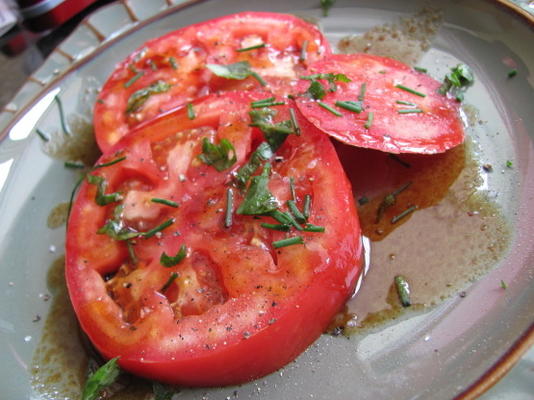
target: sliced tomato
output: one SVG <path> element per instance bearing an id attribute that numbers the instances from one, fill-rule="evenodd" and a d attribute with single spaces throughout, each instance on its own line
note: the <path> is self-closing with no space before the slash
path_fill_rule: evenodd
<path id="1" fill-rule="evenodd" d="M 107 358 L 118 357 L 121 367 L 138 375 L 174 384 L 210 386 L 241 383 L 270 373 L 292 360 L 323 332 L 331 319 L 351 294 L 360 273 L 360 230 L 350 186 L 329 138 L 295 112 L 301 135 L 290 134 L 271 160 L 272 170 L 268 178 L 268 189 L 275 198 L 280 212 L 286 212 L 294 188 L 296 206 L 303 210 L 306 197 L 311 196 L 311 206 L 307 224 L 324 227 L 324 232 L 299 231 L 293 226 L 289 233 L 268 229 L 261 223 L 278 223 L 270 216 L 241 215 L 235 212 L 250 189 L 238 189 L 233 176 L 247 162 L 264 138 L 260 129 L 250 126 L 250 102 L 266 96 L 247 92 L 229 93 L 206 97 L 193 103 L 194 119 L 182 108 L 143 125 L 126 137 L 100 159 L 99 164 L 113 163 L 90 172 L 108 185 L 101 194 L 117 193 L 110 205 L 97 205 L 98 184 L 84 182 L 78 194 L 68 223 L 66 277 L 71 300 L 82 327 L 98 350 Z M 235 149 L 236 163 L 220 171 L 199 159 L 204 139 L 216 144 L 228 139 Z M 102 232 L 102 227 L 112 221 L 120 232 L 147 232 L 167 222 L 168 226 L 152 236 L 143 235 L 127 240 L 116 240 Z M 176 256 L 184 245 L 187 250 L 185 258 L 175 265 L 165 266 L 161 255 Z M 228 188 L 233 190 L 234 204 L 231 225 L 227 228 L 226 217 Z M 276 249 L 274 242 L 299 235 L 304 242 Z M 278 111 L 274 121 L 289 120 L 289 106 L 272 107 Z M 156 202 L 152 199 L 162 199 L 175 202 L 176 206 Z M 254 174 L 266 174 L 266 162 Z"/>
<path id="2" fill-rule="evenodd" d="M 310 65 L 305 75 L 324 74 L 344 74 L 351 82 L 335 81 L 336 90 L 324 79 L 318 81 L 326 91 L 323 99 L 314 98 L 309 95 L 299 96 L 297 100 L 298 107 L 307 119 L 324 132 L 347 144 L 394 153 L 418 153 L 429 154 L 442 152 L 463 142 L 464 138 L 463 126 L 459 117 L 459 104 L 456 100 L 438 93 L 439 83 L 428 75 L 414 70 L 402 63 L 392 59 L 363 53 L 347 55 L 334 55 Z M 339 105 L 344 102 L 361 103 L 362 112 L 348 110 Z M 299 81 L 298 89 L 299 93 L 306 93 L 311 83 L 309 79 Z M 331 107 L 334 111 L 326 109 L 324 105 Z"/>
<path id="3" fill-rule="evenodd" d="M 214 75 L 205 64 L 227 65 L 243 61 L 248 61 L 252 68 L 266 83 L 265 89 L 278 94 L 287 94 L 296 83 L 295 78 L 302 74 L 309 64 L 331 53 L 328 42 L 316 27 L 294 16 L 282 14 L 259 12 L 243 12 L 192 25 L 147 42 L 117 66 L 103 87 L 94 111 L 94 127 L 98 144 L 103 151 L 107 150 L 139 122 L 147 120 L 164 111 L 183 105 L 195 98 L 218 90 L 251 89 L 261 87 L 259 81 L 252 76 L 243 80 L 227 79 Z M 255 49 L 240 51 L 257 45 L 265 45 Z"/>

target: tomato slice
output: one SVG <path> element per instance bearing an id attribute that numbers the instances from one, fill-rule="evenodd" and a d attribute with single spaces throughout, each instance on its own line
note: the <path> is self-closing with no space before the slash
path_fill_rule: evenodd
<path id="1" fill-rule="evenodd" d="M 175 384 L 211 386 L 241 383 L 270 373 L 292 360 L 323 332 L 331 319 L 351 294 L 360 273 L 361 242 L 359 225 L 350 186 L 329 138 L 306 121 L 297 111 L 295 116 L 302 134 L 290 134 L 269 162 L 273 170 L 268 174 L 267 160 L 254 174 L 255 179 L 268 176 L 268 187 L 280 212 L 287 212 L 293 190 L 297 207 L 302 211 L 308 194 L 311 201 L 308 223 L 326 228 L 324 232 L 299 231 L 293 226 L 288 233 L 266 228 L 262 223 L 278 223 L 270 216 L 240 215 L 235 212 L 252 189 L 238 189 L 233 180 L 265 139 L 259 128 L 250 126 L 251 101 L 263 99 L 265 95 L 248 92 L 230 92 L 201 99 L 192 104 L 196 117 L 191 120 L 183 107 L 139 127 L 100 159 L 99 164 L 113 164 L 91 171 L 106 186 L 100 194 L 110 197 L 112 203 L 100 206 L 96 202 L 99 184 L 84 182 L 77 196 L 68 224 L 66 267 L 66 277 L 71 300 L 82 327 L 98 350 L 106 357 L 119 357 L 121 367 L 138 375 Z M 198 158 L 203 153 L 204 139 L 219 145 L 225 139 L 234 146 L 236 162 L 219 171 Z M 116 240 L 101 231 L 106 224 L 117 232 L 127 233 L 146 232 L 128 240 Z M 226 227 L 227 194 L 230 187 L 233 191 L 234 211 L 230 227 Z M 164 266 L 162 253 L 172 257 L 178 255 L 184 245 L 187 256 L 175 265 Z M 278 248 L 272 243 L 299 235 L 304 243 Z M 280 105 L 274 123 L 289 120 L 289 106 Z M 176 202 L 163 204 L 152 199 Z"/>
<path id="2" fill-rule="evenodd" d="M 437 93 L 440 83 L 424 73 L 415 71 L 408 66 L 393 59 L 366 54 L 353 54 L 349 55 L 334 55 L 310 65 L 305 75 L 324 74 L 343 74 L 352 81 L 348 82 L 339 81 L 334 82 L 337 87 L 336 91 L 329 91 L 330 84 L 323 79 L 319 81 L 326 93 L 320 101 L 307 95 L 298 97 L 297 102 L 299 109 L 310 122 L 326 133 L 345 143 L 360 147 L 370 148 L 392 153 L 418 153 L 429 154 L 442 152 L 463 142 L 464 138 L 463 126 L 459 118 L 459 104 L 455 99 Z M 307 92 L 311 80 L 301 80 L 298 85 L 299 93 Z M 349 101 L 353 107 L 363 106 L 361 112 L 344 109 L 341 104 L 347 105 Z M 324 105 L 332 107 L 334 112 L 326 109 Z"/>
<path id="3" fill-rule="evenodd" d="M 166 110 L 181 106 L 195 98 L 215 91 L 238 89 L 253 89 L 261 86 L 257 79 L 250 77 L 243 80 L 226 79 L 213 74 L 206 64 L 227 65 L 247 60 L 251 67 L 266 83 L 265 89 L 278 94 L 285 94 L 296 84 L 295 80 L 309 64 L 331 53 L 328 42 L 316 27 L 294 16 L 263 12 L 243 12 L 192 25 L 147 42 L 117 66 L 103 87 L 94 111 L 94 126 L 98 145 L 105 152 L 139 122 L 147 120 Z M 245 50 L 256 46 L 260 48 Z"/>

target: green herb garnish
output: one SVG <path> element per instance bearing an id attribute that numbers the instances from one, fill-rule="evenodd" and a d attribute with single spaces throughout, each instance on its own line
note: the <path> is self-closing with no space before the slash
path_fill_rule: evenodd
<path id="1" fill-rule="evenodd" d="M 250 185 L 245 196 L 245 198 L 237 210 L 237 214 L 242 215 L 261 215 L 270 213 L 278 208 L 278 202 L 269 190 L 268 187 L 269 177 L 271 169 L 271 164 L 266 163 L 261 174 L 257 176 L 252 177 Z"/>
<path id="2" fill-rule="evenodd" d="M 363 110 L 363 106 L 361 102 L 359 101 L 336 101 L 335 105 L 346 110 L 358 113 L 361 113 Z"/>
<path id="3" fill-rule="evenodd" d="M 263 133 L 266 140 L 271 147 L 272 151 L 275 152 L 283 143 L 289 134 L 295 133 L 291 120 L 288 120 L 277 123 L 273 123 L 273 118 L 277 112 L 269 108 L 263 108 L 261 109 L 256 109 L 249 112 L 251 120 L 250 126 L 258 127 Z"/>
<path id="4" fill-rule="evenodd" d="M 333 108 L 329 105 L 321 101 L 318 101 L 317 104 L 324 109 L 328 111 L 334 115 L 340 117 L 344 116 L 339 112 Z"/>
<path id="5" fill-rule="evenodd" d="M 128 100 L 126 109 L 126 113 L 130 113 L 135 112 L 140 109 L 149 98 L 153 95 L 162 93 L 166 92 L 173 86 L 161 80 L 159 80 L 146 87 L 136 91 L 130 95 Z"/>
<path id="6" fill-rule="evenodd" d="M 192 103 L 188 103 L 186 107 L 187 107 L 187 115 L 190 120 L 194 120 L 196 117 L 195 111 Z"/>
<path id="7" fill-rule="evenodd" d="M 169 278 L 159 291 L 159 292 L 164 293 L 172 284 L 179 276 L 180 275 L 176 272 L 172 272 Z"/>
<path id="8" fill-rule="evenodd" d="M 314 232 L 321 233 L 325 232 L 325 227 L 311 224 L 307 224 L 303 229 L 304 231 L 309 232 Z"/>
<path id="9" fill-rule="evenodd" d="M 265 223 L 261 223 L 260 226 L 265 227 L 263 228 L 286 232 L 290 230 L 290 225 L 284 224 L 275 224 Z"/>
<path id="10" fill-rule="evenodd" d="M 304 244 L 304 239 L 300 236 L 296 236 L 288 238 L 281 240 L 272 242 L 272 246 L 275 248 L 280 248 L 289 246 L 297 244 Z"/>
<path id="11" fill-rule="evenodd" d="M 400 302 L 403 307 L 407 307 L 411 306 L 410 294 L 410 290 L 409 285 L 407 281 L 403 276 L 399 275 L 397 275 L 394 279 L 394 284 L 395 282 L 397 292 Z"/>
<path id="12" fill-rule="evenodd" d="M 403 105 L 414 106 L 414 107 L 417 106 L 415 103 L 407 101 L 400 100 L 396 100 L 396 103 L 399 104 Z"/>
<path id="13" fill-rule="evenodd" d="M 360 93 L 358 97 L 358 99 L 361 103 L 362 102 L 364 101 L 367 85 L 366 81 L 365 83 L 364 81 L 361 85 L 360 89 Z"/>
<path id="14" fill-rule="evenodd" d="M 160 264 L 167 268 L 172 267 L 180 263 L 187 255 L 187 248 L 183 243 L 175 256 L 170 256 L 163 252 L 160 257 Z"/>
<path id="15" fill-rule="evenodd" d="M 177 392 L 173 388 L 165 384 L 159 382 L 153 381 L 152 384 L 152 390 L 154 395 L 154 399 L 152 400 L 171 400 L 173 395 Z"/>
<path id="16" fill-rule="evenodd" d="M 95 198 L 95 202 L 100 206 L 104 206 L 116 202 L 121 201 L 123 198 L 122 194 L 118 192 L 111 193 L 109 194 L 105 194 L 108 184 L 108 183 L 103 177 L 95 175 L 88 174 L 86 178 L 89 183 L 97 186 L 97 192 Z"/>
<path id="17" fill-rule="evenodd" d="M 501 279 L 500 284 L 501 288 L 504 290 L 506 290 L 508 287 L 507 283 L 502 280 Z"/>
<path id="18" fill-rule="evenodd" d="M 278 210 L 275 210 L 267 214 L 277 221 L 282 224 L 287 225 L 294 226 L 297 230 L 302 231 L 303 229 L 301 225 L 295 220 L 291 214 L 286 212 L 282 212 Z"/>
<path id="19" fill-rule="evenodd" d="M 316 100 L 319 100 L 324 98 L 326 94 L 326 93 L 323 86 L 319 81 L 313 80 L 308 88 L 306 92 L 310 97 Z"/>
<path id="20" fill-rule="evenodd" d="M 425 73 L 427 73 L 427 69 L 422 67 L 415 66 L 414 69 L 415 70 L 418 72 Z"/>
<path id="21" fill-rule="evenodd" d="M 235 176 L 237 183 L 241 188 L 245 187 L 247 182 L 261 164 L 269 159 L 273 156 L 273 151 L 270 145 L 266 142 L 262 142 L 252 154 L 248 162 L 241 167 L 236 173 Z"/>
<path id="22" fill-rule="evenodd" d="M 86 167 L 85 164 L 84 164 L 80 162 L 67 161 L 63 163 L 65 168 L 74 169 L 83 169 Z"/>
<path id="23" fill-rule="evenodd" d="M 48 142 L 49 140 L 48 136 L 41 130 L 38 128 L 36 128 L 35 131 L 38 136 L 45 142 Z"/>
<path id="24" fill-rule="evenodd" d="M 60 123 L 62 127 L 64 134 L 71 136 L 72 134 L 68 125 L 66 121 L 66 119 L 62 102 L 59 96 L 55 94 L 54 99 L 57 104 L 60 118 Z"/>
<path id="25" fill-rule="evenodd" d="M 455 67 L 451 68 L 451 72 L 446 75 L 443 83 L 438 90 L 439 93 L 443 95 L 449 93 L 454 96 L 455 96 L 458 101 L 462 101 L 464 94 L 465 90 L 474 83 L 474 76 L 471 70 L 467 65 L 463 64 L 459 64 Z"/>
<path id="26" fill-rule="evenodd" d="M 511 160 L 507 160 L 506 163 L 506 167 L 508 168 L 512 168 L 513 166 L 513 162 Z"/>
<path id="27" fill-rule="evenodd" d="M 92 170 L 94 170 L 110 166 L 126 160 L 127 157 L 126 156 L 122 156 L 105 163 L 98 164 L 93 167 Z"/>
<path id="28" fill-rule="evenodd" d="M 392 206 L 396 203 L 396 197 L 402 192 L 408 188 L 411 184 L 411 181 L 400 187 L 400 188 L 385 196 L 378 208 L 377 213 L 376 222 L 374 223 L 379 223 L 386 209 Z"/>
<path id="29" fill-rule="evenodd" d="M 146 238 L 149 238 L 153 236 L 157 233 L 162 231 L 171 225 L 175 222 L 174 218 L 170 218 L 161 224 L 157 226 L 146 232 L 140 232 L 138 236 L 142 236 Z"/>
<path id="30" fill-rule="evenodd" d="M 165 199 L 159 198 L 153 198 L 152 197 L 151 202 L 166 205 L 170 207 L 177 208 L 179 207 L 179 204 L 173 201 Z"/>
<path id="31" fill-rule="evenodd" d="M 287 200 L 287 205 L 290 211 L 296 220 L 297 222 L 302 223 L 306 222 L 306 218 L 301 212 L 296 205 L 295 201 L 293 200 Z"/>
<path id="32" fill-rule="evenodd" d="M 372 125 L 374 118 L 374 114 L 373 112 L 369 112 L 368 114 L 366 124 L 365 122 L 364 127 L 369 130 Z"/>
<path id="33" fill-rule="evenodd" d="M 406 168 L 410 168 L 411 166 L 412 165 L 402 159 L 397 155 L 395 154 L 390 153 L 389 152 L 388 157 L 400 164 Z"/>
<path id="34" fill-rule="evenodd" d="M 310 217 L 311 207 L 311 202 L 312 198 L 310 194 L 306 194 L 304 199 L 303 214 L 306 219 L 306 220 Z"/>
<path id="35" fill-rule="evenodd" d="M 206 138 L 204 138 L 202 143 L 202 153 L 198 156 L 201 161 L 208 165 L 213 166 L 216 170 L 220 172 L 229 168 L 237 161 L 237 158 L 234 147 L 231 142 L 224 138 L 220 142 L 218 145 L 212 143 Z"/>
<path id="36" fill-rule="evenodd" d="M 123 205 L 119 205 L 115 207 L 112 216 L 112 218 L 108 219 L 102 227 L 97 230 L 97 234 L 106 234 L 111 238 L 118 241 L 129 240 L 140 236 L 140 232 L 135 231 L 130 229 L 125 226 L 122 217 Z"/>
<path id="37" fill-rule="evenodd" d="M 290 108 L 289 111 L 290 115 L 290 119 L 293 130 L 297 136 L 300 136 L 301 132 L 301 129 L 298 123 L 295 112 L 293 108 Z"/>
<path id="38" fill-rule="evenodd" d="M 143 71 L 139 71 L 123 85 L 125 87 L 123 88 L 128 88 L 131 86 L 139 79 L 144 75 L 144 73 Z"/>
<path id="39" fill-rule="evenodd" d="M 264 87 L 266 83 L 256 72 L 252 70 L 249 61 L 242 61 L 235 63 L 226 65 L 214 64 L 207 64 L 206 66 L 211 72 L 220 77 L 228 79 L 243 80 L 251 76 L 255 78 Z"/>
<path id="40" fill-rule="evenodd" d="M 395 216 L 391 219 L 391 223 L 394 224 L 396 223 L 407 216 L 408 215 L 415 211 L 418 207 L 415 205 L 410 206 L 410 207 L 399 214 Z"/>
<path id="41" fill-rule="evenodd" d="M 259 43 L 261 44 L 254 45 L 249 47 L 237 49 L 236 51 L 239 52 L 244 52 L 252 50 L 259 49 L 267 46 L 266 45 L 265 43 Z"/>
<path id="42" fill-rule="evenodd" d="M 227 190 L 227 197 L 226 195 L 227 200 L 225 218 L 225 222 L 224 224 L 226 228 L 230 228 L 232 226 L 234 203 L 234 198 L 233 191 L 230 187 Z"/>
<path id="43" fill-rule="evenodd" d="M 300 78 L 305 80 L 309 80 L 313 82 L 321 83 L 317 80 L 327 80 L 329 84 L 329 91 L 334 93 L 337 89 L 336 82 L 351 82 L 351 79 L 344 74 L 340 73 L 334 74 L 336 73 L 322 73 L 318 74 L 314 74 L 300 77 Z M 324 89 L 321 84 L 321 88 L 324 92 Z M 308 93 L 310 90 L 308 88 Z"/>
<path id="44" fill-rule="evenodd" d="M 516 76 L 518 72 L 517 69 L 513 69 L 509 71 L 507 75 L 509 79 L 510 78 L 514 77 Z"/>
<path id="45" fill-rule="evenodd" d="M 320 5 L 322 9 L 323 13 L 323 16 L 328 16 L 330 8 L 334 5 L 335 1 L 336 0 L 320 0 Z"/>
<path id="46" fill-rule="evenodd" d="M 405 86 L 401 84 L 396 84 L 395 87 L 410 93 L 421 97 L 426 97 L 426 94 L 420 92 L 411 88 Z"/>
<path id="47" fill-rule="evenodd" d="M 269 98 L 268 98 L 252 102 L 251 104 L 251 108 L 260 108 L 276 106 L 281 105 L 285 105 L 285 102 L 277 102 L 275 98 L 276 97 L 271 97 Z"/>
<path id="48" fill-rule="evenodd" d="M 411 109 L 399 109 L 396 111 L 400 114 L 421 113 L 424 113 L 424 111 L 420 109 L 414 108 Z"/>
<path id="49" fill-rule="evenodd" d="M 171 68 L 176 69 L 174 70 L 178 69 L 178 65 L 176 59 L 173 57 L 169 57 L 169 63 L 171 66 Z"/>
<path id="50" fill-rule="evenodd" d="M 121 370 L 118 364 L 118 357 L 111 359 L 89 376 L 84 386 L 82 394 L 82 400 L 96 400 L 100 398 L 101 391 L 115 382 L 119 375 Z"/>

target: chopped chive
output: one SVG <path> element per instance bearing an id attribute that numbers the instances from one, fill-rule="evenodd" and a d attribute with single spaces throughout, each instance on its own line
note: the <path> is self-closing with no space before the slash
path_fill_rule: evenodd
<path id="1" fill-rule="evenodd" d="M 342 117 L 342 114 L 327 104 L 321 101 L 318 101 L 317 104 L 321 107 L 325 109 L 334 115 L 340 117 Z"/>
<path id="2" fill-rule="evenodd" d="M 410 93 L 421 97 L 426 97 L 426 94 L 422 93 L 410 88 L 405 86 L 401 84 L 396 84 L 395 87 Z"/>
<path id="3" fill-rule="evenodd" d="M 417 106 L 416 104 L 408 101 L 398 100 L 396 100 L 397 105 L 398 104 L 412 106 Z"/>
<path id="4" fill-rule="evenodd" d="M 507 160 L 506 163 L 506 167 L 508 168 L 512 168 L 513 166 L 513 162 L 511 160 Z"/>
<path id="5" fill-rule="evenodd" d="M 259 44 L 244 48 L 236 49 L 237 52 L 244 52 L 248 51 L 262 48 L 266 46 L 266 44 L 265 43 L 261 43 Z"/>
<path id="6" fill-rule="evenodd" d="M 276 248 L 280 248 L 289 246 L 297 244 L 304 244 L 304 239 L 300 236 L 294 236 L 296 237 L 292 237 L 285 239 L 281 240 L 272 242 L 273 247 Z"/>
<path id="7" fill-rule="evenodd" d="M 394 224 L 416 210 L 418 208 L 417 205 L 412 205 L 412 206 L 405 210 L 399 214 L 395 216 L 391 219 L 391 223 Z"/>
<path id="8" fill-rule="evenodd" d="M 36 128 L 35 131 L 38 136 L 45 142 L 48 142 L 49 140 L 48 136 L 41 130 L 38 128 Z"/>
<path id="9" fill-rule="evenodd" d="M 174 70 L 178 69 L 178 65 L 175 58 L 173 57 L 169 57 L 169 63 Z"/>
<path id="10" fill-rule="evenodd" d="M 66 121 L 65 115 L 62 102 L 58 95 L 55 95 L 54 98 L 58 106 L 58 109 L 60 117 L 60 121 L 63 131 L 66 135 L 72 135 L 71 131 L 70 130 Z"/>
<path id="11" fill-rule="evenodd" d="M 258 108 L 265 107 L 264 103 L 265 104 L 269 104 L 275 101 L 275 97 L 271 97 L 267 98 L 251 102 L 251 107 L 254 108 Z"/>
<path id="12" fill-rule="evenodd" d="M 160 257 L 160 264 L 168 268 L 172 267 L 180 263 L 187 255 L 187 248 L 183 243 L 175 256 L 170 256 L 163 252 Z"/>
<path id="13" fill-rule="evenodd" d="M 372 125 L 374 117 L 374 113 L 369 111 L 368 116 L 366 123 L 365 122 L 364 127 L 369 130 Z"/>
<path id="14" fill-rule="evenodd" d="M 303 210 L 303 214 L 306 219 L 308 219 L 310 215 L 311 205 L 311 201 L 312 199 L 310 194 L 306 194 L 305 196 Z"/>
<path id="15" fill-rule="evenodd" d="M 286 232 L 290 230 L 290 225 L 284 224 L 275 224 L 265 223 L 261 223 L 260 226 L 265 227 L 263 228 Z"/>
<path id="16" fill-rule="evenodd" d="M 302 223 L 306 222 L 306 218 L 300 211 L 296 205 L 295 201 L 293 200 L 288 200 L 287 203 L 289 209 L 293 215 L 297 222 Z"/>
<path id="17" fill-rule="evenodd" d="M 151 202 L 166 205 L 174 208 L 178 208 L 179 207 L 178 203 L 175 202 L 170 200 L 159 198 L 153 198 L 152 197 Z"/>
<path id="18" fill-rule="evenodd" d="M 401 304 L 403 307 L 407 307 L 411 306 L 410 293 L 410 289 L 409 285 L 407 281 L 403 276 L 399 275 L 397 275 L 394 279 L 398 296 Z"/>
<path id="19" fill-rule="evenodd" d="M 508 286 L 502 279 L 500 282 L 500 287 L 505 290 L 506 290 Z"/>
<path id="20" fill-rule="evenodd" d="M 267 84 L 263 78 L 256 72 L 251 70 L 250 75 L 254 78 L 259 82 L 261 86 L 266 86 Z"/>
<path id="21" fill-rule="evenodd" d="M 67 212 L 67 221 L 68 221 L 72 208 L 73 203 L 75 194 L 77 190 L 84 180 L 85 179 L 85 175 L 82 175 L 76 183 L 71 193 L 70 199 L 69 200 L 69 204 Z"/>
<path id="22" fill-rule="evenodd" d="M 110 166 L 118 163 L 125 160 L 126 158 L 126 156 L 122 156 L 109 162 L 95 165 L 92 170 L 97 169 Z"/>
<path id="23" fill-rule="evenodd" d="M 294 178 L 292 177 L 290 177 L 289 186 L 290 186 L 290 190 L 293 202 L 297 200 L 296 195 L 295 189 Z"/>
<path id="24" fill-rule="evenodd" d="M 518 72 L 517 69 L 513 69 L 509 71 L 507 75 L 509 79 L 510 78 L 514 77 L 516 76 Z"/>
<path id="25" fill-rule="evenodd" d="M 408 182 L 398 189 L 387 195 L 384 198 L 380 204 L 378 209 L 377 212 L 375 223 L 379 223 L 386 209 L 390 207 L 396 203 L 396 196 L 398 195 L 405 190 L 411 185 L 411 182 Z"/>
<path id="26" fill-rule="evenodd" d="M 320 233 L 325 232 L 325 227 L 311 224 L 307 224 L 303 229 L 304 231 L 309 232 L 318 232 Z"/>
<path id="27" fill-rule="evenodd" d="M 102 99 L 98 99 L 97 98 L 96 103 L 101 104 L 105 104 L 104 100 Z"/>
<path id="28" fill-rule="evenodd" d="M 358 102 L 352 101 L 336 101 L 335 105 L 339 107 L 353 112 L 360 113 L 363 111 L 362 103 L 359 100 Z"/>
<path id="29" fill-rule="evenodd" d="M 233 191 L 230 187 L 227 190 L 227 203 L 225 217 L 225 222 L 224 224 L 226 228 L 230 228 L 232 226 L 233 220 L 232 221 L 233 217 L 234 199 Z"/>
<path id="30" fill-rule="evenodd" d="M 307 52 L 308 44 L 308 40 L 304 40 L 302 44 L 301 50 L 300 57 L 299 56 L 300 61 L 305 61 L 307 58 Z"/>
<path id="31" fill-rule="evenodd" d="M 180 275 L 176 272 L 172 272 L 169 278 L 159 291 L 159 292 L 164 293 L 178 277 Z"/>
<path id="32" fill-rule="evenodd" d="M 157 233 L 160 232 L 174 223 L 174 218 L 171 218 L 166 221 L 150 230 L 149 231 L 140 233 L 140 236 L 142 236 L 146 238 L 149 238 L 153 236 Z"/>
<path id="33" fill-rule="evenodd" d="M 412 108 L 414 109 L 399 109 L 396 111 L 400 114 L 420 113 L 421 113 L 425 112 L 424 111 L 420 109 Z"/>
<path id="34" fill-rule="evenodd" d="M 138 259 L 136 253 L 135 254 L 134 244 L 130 241 L 132 240 L 127 240 L 126 243 L 128 251 L 129 256 L 133 264 L 135 265 L 138 263 Z"/>
<path id="35" fill-rule="evenodd" d="M 188 103 L 187 106 L 187 115 L 190 120 L 194 120 L 196 117 L 195 111 L 194 110 L 193 105 L 192 103 Z"/>
<path id="36" fill-rule="evenodd" d="M 267 214 L 270 216 L 280 223 L 283 224 L 290 225 L 294 226 L 297 230 L 301 230 L 303 229 L 301 225 L 291 216 L 291 214 L 284 212 L 280 212 L 279 210 L 275 210 Z"/>
<path id="37" fill-rule="evenodd" d="M 415 70 L 419 72 L 426 73 L 427 71 L 427 69 L 422 67 L 415 66 L 414 69 Z"/>
<path id="38" fill-rule="evenodd" d="M 125 87 L 123 88 L 128 88 L 131 86 L 139 79 L 144 75 L 144 73 L 143 71 L 139 71 L 123 85 Z"/>
<path id="39" fill-rule="evenodd" d="M 367 85 L 366 82 L 363 82 L 361 85 L 360 89 L 360 93 L 358 97 L 359 102 L 360 101 L 364 101 L 366 90 Z"/>
<path id="40" fill-rule="evenodd" d="M 406 168 L 410 168 L 411 166 L 411 164 L 402 159 L 397 155 L 395 154 L 390 153 L 389 152 L 388 157 L 397 162 Z"/>
<path id="41" fill-rule="evenodd" d="M 293 108 L 291 108 L 289 109 L 291 125 L 292 125 L 294 131 L 297 136 L 300 136 L 301 132 L 301 129 L 297 119 L 296 116 L 295 112 Z"/>
<path id="42" fill-rule="evenodd" d="M 78 162 L 66 161 L 64 164 L 65 169 L 66 168 L 75 169 L 83 169 L 86 167 L 84 163 Z"/>

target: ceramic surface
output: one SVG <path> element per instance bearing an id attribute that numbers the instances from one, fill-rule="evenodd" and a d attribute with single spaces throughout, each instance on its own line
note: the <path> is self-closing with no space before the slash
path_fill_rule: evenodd
<path id="1" fill-rule="evenodd" d="M 434 3 L 445 11 L 445 23 L 420 65 L 428 68 L 431 75 L 440 77 L 459 61 L 472 65 L 477 79 L 475 86 L 468 92 L 466 101 L 476 105 L 485 123 L 468 131 L 481 148 L 480 158 L 494 165 L 504 165 L 507 160 L 514 160 L 513 172 L 489 174 L 483 188 L 502 208 L 514 231 L 513 244 L 498 267 L 470 287 L 466 299 L 451 298 L 434 308 L 363 336 L 352 336 L 350 340 L 323 336 L 293 363 L 277 373 L 238 388 L 184 390 L 176 397 L 182 399 L 224 399 L 238 391 L 239 398 L 272 399 L 447 399 L 461 394 L 491 367 L 534 322 L 534 224 L 534 115 L 531 108 L 534 103 L 534 44 L 532 29 L 525 20 L 492 1 L 449 0 Z M 63 253 L 64 230 L 46 228 L 47 215 L 55 205 L 68 199 L 77 175 L 43 153 L 41 140 L 33 133 L 36 125 L 46 132 L 58 132 L 60 123 L 53 97 L 57 94 L 61 97 L 70 120 L 89 120 L 96 90 L 105 80 L 115 64 L 146 40 L 191 23 L 242 10 L 267 10 L 320 18 L 318 1 L 211 0 L 194 2 L 134 1 L 113 4 L 91 16 L 59 48 L 35 74 L 0 115 L 0 221 L 0 350 L 3 362 L 0 368 L 1 398 L 8 400 L 55 398 L 41 396 L 31 387 L 29 365 L 42 332 L 43 322 L 33 322 L 36 314 L 46 316 L 51 302 L 42 301 L 47 292 L 46 276 L 49 265 Z M 360 1 L 337 1 L 328 18 L 321 19 L 321 26 L 334 45 L 345 34 L 362 32 L 374 26 L 414 12 L 424 5 L 423 1 L 364 0 Z M 506 78 L 510 59 L 520 72 L 513 80 Z M 498 288 L 502 279 L 509 285 L 505 292 Z"/>

